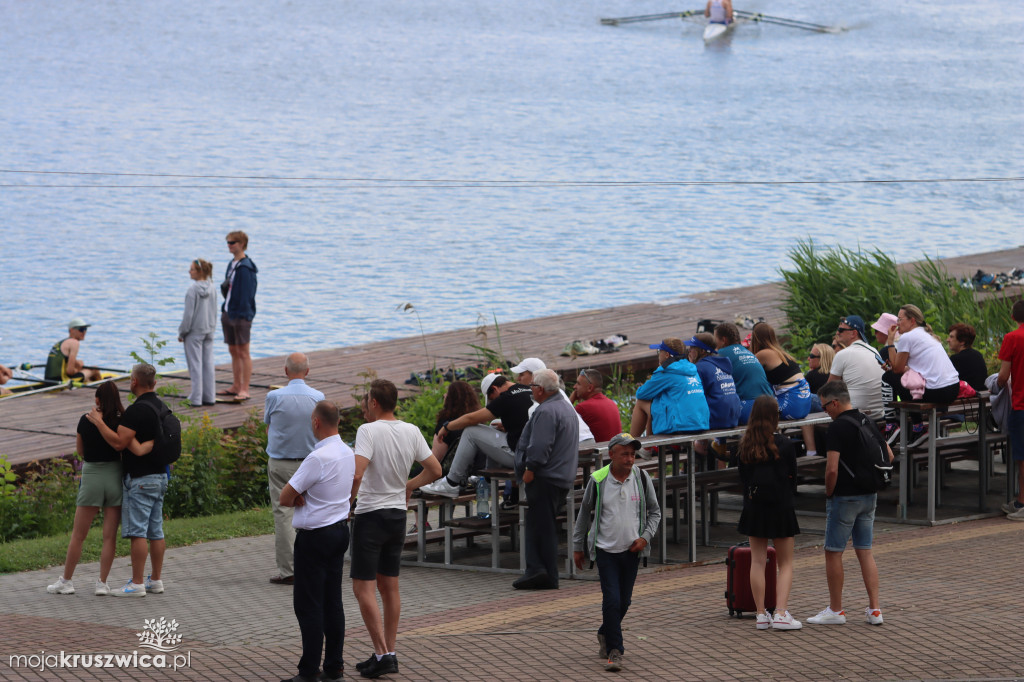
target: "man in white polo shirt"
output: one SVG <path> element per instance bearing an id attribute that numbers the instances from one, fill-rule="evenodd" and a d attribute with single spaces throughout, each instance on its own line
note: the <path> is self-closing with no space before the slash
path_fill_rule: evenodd
<path id="1" fill-rule="evenodd" d="M 338 433 L 339 411 L 336 405 L 328 401 L 319 401 L 314 408 L 311 419 L 312 430 L 317 440 L 315 447 L 304 459 L 296 472 L 282 490 L 279 501 L 282 506 L 295 508 L 292 523 L 296 531 L 294 546 L 294 581 L 293 606 L 300 628 L 303 652 L 298 665 L 298 674 L 285 682 L 315 682 L 319 679 L 334 682 L 342 679 L 345 622 L 341 591 L 344 556 L 349 544 L 348 516 L 355 469 L 354 452 L 342 442 Z M 324 652 L 322 676 L 320 672 L 320 652 Z"/>

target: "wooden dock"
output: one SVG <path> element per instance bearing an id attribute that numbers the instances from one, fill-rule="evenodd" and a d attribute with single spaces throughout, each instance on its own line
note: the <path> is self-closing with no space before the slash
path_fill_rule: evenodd
<path id="1" fill-rule="evenodd" d="M 669 336 L 688 338 L 701 318 L 732 320 L 738 316 L 763 317 L 774 326 L 783 326 L 786 320 L 779 307 L 784 293 L 779 282 L 694 294 L 669 301 L 628 305 L 500 324 L 500 349 L 509 360 L 538 356 L 552 368 L 572 374 L 586 367 L 606 368 L 616 365 L 627 371 L 642 372 L 654 367 L 654 356 L 647 346 Z M 460 368 L 477 364 L 482 358 L 472 345 L 500 350 L 496 330 L 492 325 L 481 336 L 473 328 L 334 349 L 308 352 L 311 368 L 308 382 L 344 408 L 355 405 L 354 394 L 366 383 L 369 372 L 396 383 L 405 397 L 417 389 L 404 383 L 414 373 L 433 368 Z M 76 389 L 0 401 L 0 452 L 15 466 L 74 452 L 75 434 L 79 418 L 93 407 L 93 390 Z M 179 398 L 167 398 L 176 412 L 195 416 L 205 411 L 220 429 L 237 428 L 254 409 L 261 415 L 265 396 L 272 386 L 284 384 L 284 356 L 255 359 L 250 400 L 240 405 L 222 404 L 206 408 L 181 408 L 174 404 Z M 1024 264 L 1024 247 L 940 260 L 953 276 L 972 276 L 979 268 L 988 272 L 1008 271 Z M 576 358 L 560 357 L 560 352 L 571 341 L 601 339 L 616 334 L 626 335 L 631 343 L 617 352 Z M 187 379 L 166 379 L 159 383 L 173 385 L 181 401 L 188 393 Z M 231 381 L 229 364 L 217 367 L 217 383 L 227 387 Z"/>

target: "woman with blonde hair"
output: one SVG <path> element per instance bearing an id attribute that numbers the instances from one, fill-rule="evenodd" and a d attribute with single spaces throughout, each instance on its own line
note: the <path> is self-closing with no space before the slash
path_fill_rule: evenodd
<path id="1" fill-rule="evenodd" d="M 808 355 L 808 362 L 809 370 L 804 376 L 808 382 L 811 392 L 815 396 L 820 388 L 827 382 L 835 355 L 835 351 L 829 344 L 818 343 L 813 345 Z M 821 405 L 812 398 L 812 412 L 821 411 Z"/>
<path id="2" fill-rule="evenodd" d="M 195 259 L 190 264 L 189 273 L 192 283 L 186 294 L 184 314 L 178 330 L 178 340 L 184 343 L 184 347 L 191 385 L 188 401 L 192 406 L 209 405 L 215 404 L 215 371 L 213 357 L 213 335 L 216 328 L 217 314 L 217 300 L 212 279 L 212 263 L 202 259 Z"/>
<path id="3" fill-rule="evenodd" d="M 737 531 L 748 536 L 751 550 L 750 585 L 757 611 L 756 629 L 799 630 L 803 625 L 788 613 L 787 604 L 793 581 L 794 536 L 800 532 L 794 505 L 793 491 L 796 478 L 796 462 L 794 448 L 789 440 L 777 432 L 780 411 L 777 401 L 770 396 L 760 396 L 755 400 L 747 427 L 739 445 L 738 466 L 744 493 L 743 506 Z M 774 617 L 766 611 L 765 602 L 767 549 L 769 538 L 775 547 L 777 560 L 776 605 Z"/>
<path id="4" fill-rule="evenodd" d="M 803 419 L 809 414 L 811 406 L 811 391 L 797 361 L 781 347 L 774 330 L 769 324 L 761 322 L 754 325 L 751 336 L 750 349 L 764 368 L 767 379 L 772 384 L 779 407 L 781 419 Z"/>
<path id="5" fill-rule="evenodd" d="M 956 400 L 959 394 L 959 376 L 941 343 L 936 337 L 930 325 L 926 323 L 922 311 L 915 305 L 908 304 L 900 307 L 896 324 L 890 326 L 887 337 L 888 359 L 893 375 L 903 375 L 909 368 L 923 377 L 925 386 L 923 395 L 916 401 L 949 404 Z M 927 432 L 922 423 L 914 423 L 912 445 L 918 443 Z M 898 395 L 907 400 L 907 391 L 900 385 L 894 387 Z"/>

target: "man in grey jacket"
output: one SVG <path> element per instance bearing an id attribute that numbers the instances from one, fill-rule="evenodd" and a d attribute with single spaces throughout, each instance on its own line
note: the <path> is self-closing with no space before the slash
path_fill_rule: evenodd
<path id="1" fill-rule="evenodd" d="M 620 624 L 631 603 L 631 597 L 641 557 L 650 555 L 649 545 L 658 529 L 662 514 L 655 489 L 649 475 L 633 465 L 642 443 L 627 433 L 614 436 L 609 442 L 610 464 L 593 473 L 588 481 L 574 529 L 574 546 L 586 548 L 586 555 L 597 563 L 602 591 L 602 624 L 598 631 L 599 656 L 607 658 L 606 670 L 619 672 L 624 649 Z M 583 550 L 576 550 L 573 557 L 576 567 L 582 571 L 585 555 Z"/>
<path id="2" fill-rule="evenodd" d="M 559 392 L 559 377 L 553 370 L 545 369 L 536 372 L 530 385 L 533 399 L 539 404 L 521 434 L 515 454 L 515 469 L 517 477 L 524 482 L 528 505 L 525 518 L 526 570 L 524 575 L 513 583 L 515 589 L 558 589 L 557 555 L 559 542 L 556 518 L 569 490 L 574 485 L 578 463 L 579 426 L 577 414 L 567 399 Z"/>

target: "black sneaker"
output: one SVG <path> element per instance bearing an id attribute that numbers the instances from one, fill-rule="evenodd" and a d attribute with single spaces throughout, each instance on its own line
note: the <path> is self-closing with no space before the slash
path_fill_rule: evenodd
<path id="1" fill-rule="evenodd" d="M 357 671 L 361 671 L 367 668 L 372 664 L 376 663 L 376 655 L 373 653 L 371 653 L 370 657 L 365 661 L 357 663 L 355 667 Z"/>
<path id="2" fill-rule="evenodd" d="M 320 682 L 342 682 L 344 678 L 342 670 L 333 675 L 325 671 L 320 673 L 319 678 L 318 678 Z"/>
<path id="3" fill-rule="evenodd" d="M 929 430 L 927 426 L 923 426 L 919 429 L 915 428 L 912 430 L 910 443 L 908 443 L 908 447 L 916 447 L 927 442 L 929 435 Z"/>
<path id="4" fill-rule="evenodd" d="M 374 660 L 366 667 L 360 670 L 360 675 L 367 678 L 376 678 L 386 674 L 397 673 L 398 671 L 397 657 L 394 655 L 386 654 L 378 661 L 374 655 Z"/>

